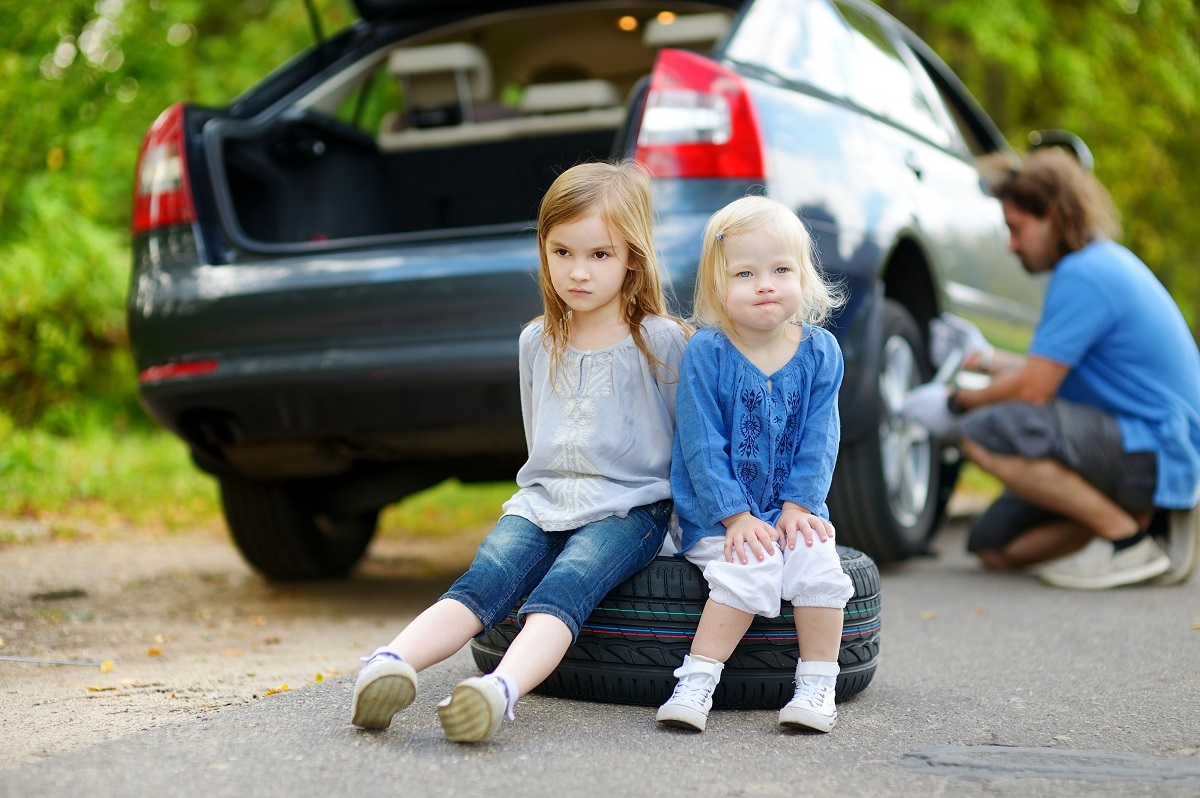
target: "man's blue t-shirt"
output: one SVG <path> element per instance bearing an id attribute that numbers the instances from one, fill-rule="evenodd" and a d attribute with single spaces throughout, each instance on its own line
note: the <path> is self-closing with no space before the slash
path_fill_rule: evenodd
<path id="1" fill-rule="evenodd" d="M 1121 429 L 1126 452 L 1155 451 L 1157 461 L 1156 507 L 1187 508 L 1196 504 L 1200 470 L 1200 352 L 1175 302 L 1150 270 L 1131 251 L 1109 240 L 1100 240 L 1062 258 L 1051 272 L 1043 313 L 1028 352 L 1071 368 L 1057 395 L 1066 400 L 1099 408 L 1116 416 Z"/>

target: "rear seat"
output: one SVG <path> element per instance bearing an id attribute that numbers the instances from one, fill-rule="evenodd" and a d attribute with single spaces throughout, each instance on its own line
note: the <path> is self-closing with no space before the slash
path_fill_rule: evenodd
<path id="1" fill-rule="evenodd" d="M 524 118 L 521 122 L 539 132 L 570 132 L 619 127 L 623 120 L 625 109 L 617 89 L 612 83 L 602 80 L 577 81 L 530 85 L 525 88 L 519 106 Z"/>
<path id="2" fill-rule="evenodd" d="M 385 115 L 378 138 L 379 150 L 386 151 L 442 148 L 559 133 L 617 129 L 626 113 L 617 88 L 603 79 L 526 86 L 518 110 L 490 102 L 491 77 L 486 55 L 478 48 L 465 42 L 412 48 L 398 48 L 389 55 L 388 71 L 404 85 L 407 110 Z"/>

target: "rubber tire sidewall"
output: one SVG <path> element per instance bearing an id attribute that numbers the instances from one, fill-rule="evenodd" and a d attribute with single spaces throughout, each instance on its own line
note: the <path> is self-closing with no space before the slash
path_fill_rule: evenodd
<path id="1" fill-rule="evenodd" d="M 950 492 L 942 484 L 954 478 L 958 469 L 944 469 L 937 446 L 931 446 L 930 483 L 925 506 L 912 523 L 907 524 L 898 519 L 889 503 L 885 480 L 881 437 L 877 433 L 841 450 L 835 471 L 828 500 L 830 515 L 842 541 L 865 552 L 880 564 L 887 564 L 925 553 Z M 918 324 L 903 305 L 887 298 L 883 304 L 881 348 L 893 337 L 903 338 L 912 350 L 920 377 L 918 384 L 930 380 L 933 372 L 926 353 L 925 339 Z M 882 424 L 885 405 L 877 389 L 876 394 L 877 421 Z M 882 369 L 883 355 L 879 359 Z"/>
<path id="2" fill-rule="evenodd" d="M 709 591 L 700 569 L 681 558 L 660 556 L 608 593 L 589 617 L 559 666 L 535 691 L 556 697 L 654 706 L 666 700 L 675 684 L 674 670 L 689 651 L 701 611 Z M 756 618 L 728 661 L 713 706 L 727 708 L 780 708 L 791 696 L 798 653 L 791 605 L 782 605 L 780 618 Z M 835 699 L 843 701 L 866 689 L 876 672 L 879 649 L 880 576 L 876 564 L 864 553 L 839 544 L 839 556 L 856 592 L 847 605 Z M 470 642 L 475 663 L 486 673 L 494 669 L 519 631 L 515 609 L 503 623 Z"/>
<path id="3" fill-rule="evenodd" d="M 378 516 L 378 511 L 369 511 L 347 518 L 333 519 L 322 516 L 309 497 L 320 494 L 310 486 L 285 482 L 257 481 L 223 474 L 219 479 L 224 515 L 233 540 L 247 562 L 268 579 L 283 580 L 329 578 L 345 575 L 364 555 L 374 535 Z"/>

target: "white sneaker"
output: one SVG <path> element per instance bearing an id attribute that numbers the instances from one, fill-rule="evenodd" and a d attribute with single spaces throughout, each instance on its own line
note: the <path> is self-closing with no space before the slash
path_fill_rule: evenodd
<path id="1" fill-rule="evenodd" d="M 712 698 L 724 666 L 722 663 L 708 663 L 695 660 L 689 655 L 685 655 L 684 662 L 673 674 L 679 679 L 670 698 L 660 707 L 656 715 L 656 721 L 673 727 L 703 731 L 713 703 Z"/>
<path id="2" fill-rule="evenodd" d="M 458 684 L 449 696 L 437 705 L 437 713 L 446 739 L 455 742 L 479 742 L 488 738 L 498 727 L 501 721 L 507 715 L 511 720 L 516 699 L 499 676 L 469 677 Z"/>
<path id="3" fill-rule="evenodd" d="M 389 647 L 380 647 L 366 660 L 366 664 L 360 671 L 355 684 L 351 712 L 351 723 L 359 727 L 373 729 L 384 729 L 388 727 L 394 715 L 411 704 L 415 697 L 417 689 L 417 674 L 411 665 L 401 659 Z"/>
<path id="4" fill-rule="evenodd" d="M 1110 540 L 1096 537 L 1079 552 L 1046 565 L 1039 574 L 1043 581 L 1056 586 L 1075 589 L 1103 589 L 1148 581 L 1170 569 L 1171 561 L 1150 536 L 1146 536 L 1142 541 L 1116 552 Z"/>
<path id="5" fill-rule="evenodd" d="M 1166 544 L 1170 565 L 1169 569 L 1154 579 L 1153 584 L 1172 585 L 1184 583 L 1194 574 L 1200 565 L 1200 506 L 1187 510 L 1174 510 L 1169 512 Z"/>
<path id="6" fill-rule="evenodd" d="M 834 698 L 836 689 L 832 686 L 817 683 L 813 676 L 800 676 L 798 680 L 794 696 L 780 711 L 778 717 L 778 726 L 786 728 L 805 728 L 830 733 L 837 721 L 837 712 Z"/>

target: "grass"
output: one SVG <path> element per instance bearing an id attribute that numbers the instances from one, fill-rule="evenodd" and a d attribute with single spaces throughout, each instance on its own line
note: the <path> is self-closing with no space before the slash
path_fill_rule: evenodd
<path id="1" fill-rule="evenodd" d="M 44 521 L 64 530 L 75 522 L 102 527 L 131 525 L 154 530 L 169 531 L 220 524 L 220 506 L 215 482 L 196 471 L 183 445 L 162 431 L 121 433 L 93 428 L 68 439 L 38 430 L 0 430 L 0 516 Z"/>
<path id="2" fill-rule="evenodd" d="M 164 431 L 154 430 L 119 433 L 96 427 L 67 438 L 36 430 L 17 430 L 9 426 L 0 431 L 0 518 L 21 519 L 46 523 L 55 539 L 69 539 L 81 529 L 101 529 L 132 526 L 145 533 L 171 533 L 199 528 L 222 529 L 223 523 L 217 481 L 195 468 L 183 443 Z M 516 490 L 513 483 L 464 484 L 450 480 L 386 508 L 380 519 L 381 534 L 449 535 L 462 530 L 490 527 L 499 516 L 502 503 Z"/>

